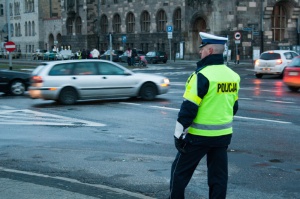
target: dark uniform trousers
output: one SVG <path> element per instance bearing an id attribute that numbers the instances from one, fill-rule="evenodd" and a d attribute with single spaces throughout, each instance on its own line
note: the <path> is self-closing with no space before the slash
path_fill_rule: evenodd
<path id="1" fill-rule="evenodd" d="M 209 199 L 225 199 L 226 197 L 227 186 L 228 176 L 228 165 L 227 148 L 230 143 L 231 139 L 231 134 L 229 135 L 214 137 L 208 137 L 198 136 L 187 134 L 185 140 L 187 144 L 186 144 L 185 148 L 187 152 L 183 153 L 178 152 L 176 157 L 172 165 L 171 171 L 170 194 L 170 199 L 184 199 L 184 193 L 185 189 L 189 182 L 192 176 L 194 171 L 202 158 L 206 155 L 207 159 L 207 165 L 209 193 Z"/>

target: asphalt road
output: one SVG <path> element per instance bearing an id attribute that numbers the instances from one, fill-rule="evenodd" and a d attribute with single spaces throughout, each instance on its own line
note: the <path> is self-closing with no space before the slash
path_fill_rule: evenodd
<path id="1" fill-rule="evenodd" d="M 146 69 L 135 69 L 139 72 L 156 73 L 168 76 L 171 81 L 171 88 L 168 94 L 162 95 L 152 102 L 125 99 L 109 100 L 83 101 L 71 106 L 62 106 L 51 101 L 31 100 L 28 96 L 18 97 L 0 95 L 0 121 L 1 125 L 0 154 L 0 180 L 7 179 L 14 180 L 10 187 L 14 192 L 18 192 L 18 187 L 25 182 L 31 182 L 28 188 L 33 190 L 40 184 L 44 189 L 44 195 L 49 196 L 47 190 L 66 191 L 66 199 L 71 194 L 80 194 L 70 198 L 103 198 L 103 186 L 121 190 L 118 194 L 122 193 L 131 198 L 142 198 L 148 196 L 154 198 L 166 198 L 168 194 L 171 164 L 175 156 L 176 152 L 173 142 L 173 130 L 182 99 L 185 81 L 194 68 L 195 62 L 169 62 L 165 64 L 151 65 Z M 268 198 L 276 199 L 299 198 L 300 191 L 299 178 L 300 165 L 299 128 L 300 93 L 293 93 L 289 91 L 278 77 L 265 77 L 261 79 L 256 79 L 253 74 L 251 64 L 245 63 L 238 65 L 230 65 L 242 78 L 239 99 L 240 108 L 234 120 L 234 132 L 232 142 L 229 148 L 229 174 L 228 199 Z M 208 198 L 205 158 L 203 159 L 196 170 L 190 183 L 186 190 L 186 198 Z M 0 193 L 1 199 L 6 193 L 3 189 Z M 133 194 L 142 194 L 137 196 Z"/>

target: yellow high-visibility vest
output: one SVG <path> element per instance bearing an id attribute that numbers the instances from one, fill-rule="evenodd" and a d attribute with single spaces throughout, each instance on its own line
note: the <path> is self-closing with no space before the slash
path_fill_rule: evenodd
<path id="1" fill-rule="evenodd" d="M 232 133 L 233 111 L 233 107 L 235 102 L 238 98 L 239 85 L 240 79 L 239 75 L 233 71 L 225 65 L 212 65 L 206 67 L 199 71 L 192 74 L 188 80 L 186 84 L 186 89 L 183 97 L 199 106 L 198 112 L 196 117 L 193 121 L 192 125 L 188 128 L 188 132 L 191 134 L 203 136 L 218 136 L 230 134 Z M 209 82 L 209 86 L 207 94 L 201 99 L 197 94 L 198 84 L 197 77 L 197 73 L 201 73 L 207 78 Z"/>

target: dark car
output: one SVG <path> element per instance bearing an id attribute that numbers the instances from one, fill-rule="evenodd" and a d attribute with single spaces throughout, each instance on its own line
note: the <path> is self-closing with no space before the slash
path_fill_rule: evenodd
<path id="1" fill-rule="evenodd" d="M 137 49 L 133 49 L 133 53 L 132 54 L 138 55 L 136 56 L 135 57 L 135 62 L 138 63 L 141 58 L 139 57 L 144 56 L 145 56 L 145 52 L 141 50 Z M 126 52 L 123 53 L 123 54 L 119 56 L 119 62 L 123 62 L 127 63 L 127 60 L 128 56 Z"/>
<path id="2" fill-rule="evenodd" d="M 29 73 L 13 71 L 9 70 L 0 70 L 0 92 L 4 92 L 5 94 L 9 94 L 17 96 L 22 95 L 24 95 L 25 91 L 27 91 L 28 88 L 30 84 L 30 79 L 31 75 Z"/>
<path id="3" fill-rule="evenodd" d="M 46 54 L 47 50 L 36 49 L 38 50 L 34 51 L 36 52 L 32 54 L 32 59 L 34 60 L 38 60 L 43 59 L 44 55 L 45 52 Z"/>
<path id="4" fill-rule="evenodd" d="M 121 50 L 112 50 L 112 61 L 117 62 L 119 61 L 119 57 L 125 52 Z M 107 50 L 105 53 L 100 56 L 100 59 L 106 60 L 110 60 L 110 50 Z"/>
<path id="5" fill-rule="evenodd" d="M 151 51 L 147 53 L 145 57 L 148 63 L 154 64 L 157 63 L 161 62 L 166 63 L 168 59 L 166 52 L 160 51 Z"/>

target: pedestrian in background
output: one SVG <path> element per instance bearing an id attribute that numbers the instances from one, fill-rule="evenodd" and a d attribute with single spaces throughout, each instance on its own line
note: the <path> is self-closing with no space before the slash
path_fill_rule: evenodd
<path id="1" fill-rule="evenodd" d="M 127 60 L 128 66 L 132 66 L 132 62 L 131 59 L 132 55 L 132 51 L 131 48 L 128 48 L 126 51 L 127 56 Z"/>
<path id="2" fill-rule="evenodd" d="M 233 116 L 235 115 L 238 109 L 238 96 L 240 76 L 225 65 L 223 57 L 224 45 L 228 39 L 224 37 L 220 37 L 206 33 L 199 32 L 202 42 L 199 52 L 201 59 L 197 64 L 197 68 L 187 80 L 182 104 L 179 112 L 175 128 L 174 138 L 176 147 L 178 152 L 171 168 L 170 193 L 170 199 L 184 199 L 184 191 L 201 159 L 206 155 L 207 167 L 207 174 L 209 190 L 209 199 L 226 199 L 228 175 L 228 165 L 227 148 L 231 141 Z"/>

